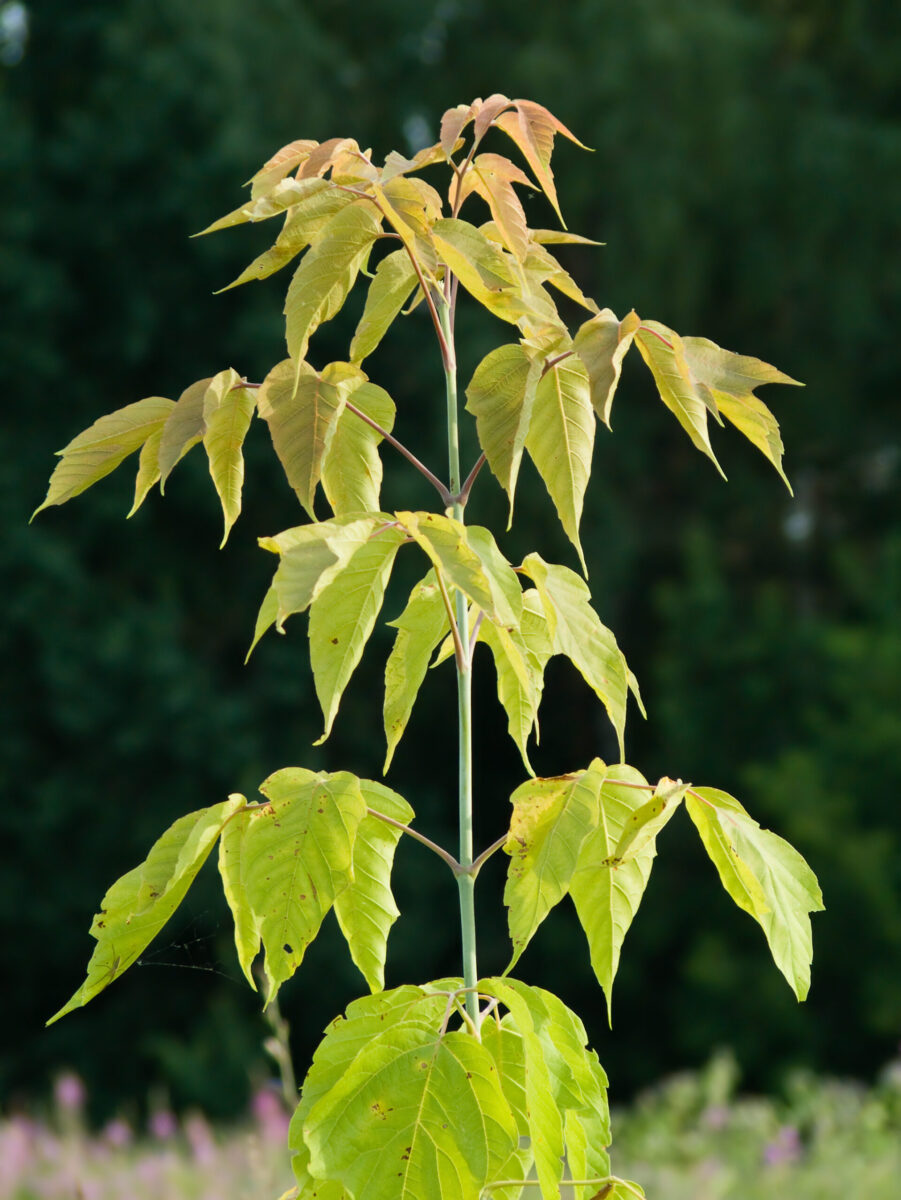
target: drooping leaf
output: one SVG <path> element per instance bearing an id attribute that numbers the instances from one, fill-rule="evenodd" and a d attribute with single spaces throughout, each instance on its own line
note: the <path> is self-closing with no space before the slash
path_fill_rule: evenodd
<path id="1" fill-rule="evenodd" d="M 222 506 L 225 524 L 221 546 L 225 545 L 231 528 L 240 513 L 244 474 L 243 444 L 256 407 L 256 397 L 253 390 L 243 387 L 235 371 L 227 371 L 214 379 L 207 390 L 204 409 L 205 430 L 203 440 L 209 461 L 210 473 Z"/>
<path id="2" fill-rule="evenodd" d="M 261 637 L 277 622 L 279 609 L 278 595 L 274 586 L 270 586 L 265 594 L 256 618 L 253 638 L 244 660 L 246 666 Z M 332 555 L 332 560 L 336 556 Z"/>
<path id="3" fill-rule="evenodd" d="M 524 261 L 528 252 L 529 242 L 529 233 L 524 210 L 513 186 L 515 182 L 530 188 L 534 186 L 524 172 L 507 159 L 495 154 L 481 154 L 475 157 L 468 172 L 462 177 L 461 200 L 473 191 L 487 203 L 504 245 L 519 261 Z"/>
<path id="4" fill-rule="evenodd" d="M 417 283 L 416 273 L 406 250 L 397 250 L 388 255 L 379 263 L 369 290 L 364 311 L 353 338 L 350 349 L 350 357 L 353 362 L 360 363 L 375 350 L 390 326 L 404 306 Z"/>
<path id="5" fill-rule="evenodd" d="M 273 537 L 258 539 L 262 548 L 279 554 L 280 561 L 273 580 L 278 605 L 277 620 L 279 627 L 289 615 L 304 611 L 344 568 L 357 550 L 366 543 L 377 527 L 391 520 L 382 513 L 342 517 L 291 529 Z"/>
<path id="6" fill-rule="evenodd" d="M 336 897 L 353 879 L 353 843 L 367 808 L 357 778 L 345 772 L 316 774 L 297 768 L 286 768 L 270 776 L 260 787 L 269 804 L 260 817 L 248 825 L 244 836 L 242 877 L 246 896 L 256 918 L 265 955 L 265 968 L 271 1001 L 281 984 L 293 975 Z"/>
<path id="7" fill-rule="evenodd" d="M 547 564 L 539 555 L 532 553 L 523 561 L 522 570 L 533 580 L 540 595 L 551 633 L 554 654 L 562 654 L 569 658 L 603 704 L 614 727 L 622 753 L 629 686 L 626 662 L 612 632 L 603 625 L 591 605 L 588 587 L 576 573 L 563 566 Z"/>
<path id="8" fill-rule="evenodd" d="M 598 821 L 598 793 L 604 778 L 604 767 L 596 760 L 588 769 L 561 777 L 529 780 L 514 792 L 511 799 L 514 809 L 504 850 L 510 857 L 504 901 L 508 908 L 508 924 L 514 951 L 511 966 L 517 961 L 548 912 L 566 895 L 584 841 Z"/>
<path id="9" fill-rule="evenodd" d="M 734 797 L 713 788 L 696 788 L 687 795 L 686 805 L 726 889 L 740 907 L 751 914 L 763 928 L 774 961 L 800 1000 L 804 1000 L 809 990 L 812 941 L 809 913 L 823 910 L 822 894 L 814 874 L 801 855 L 788 843 L 770 831 L 761 828 Z M 763 910 L 760 905 L 761 892 L 766 902 Z"/>
<path id="10" fill-rule="evenodd" d="M 554 503 L 563 528 L 576 549 L 584 571 L 585 563 L 579 537 L 579 528 L 585 492 L 590 474 L 595 430 L 594 416 L 591 405 L 588 373 L 580 358 L 573 355 L 546 368 L 537 385 L 531 420 L 525 444 Z"/>
<path id="11" fill-rule="evenodd" d="M 536 721 L 543 680 L 530 661 L 528 650 L 520 632 L 497 626 L 490 622 L 482 622 L 477 638 L 490 648 L 494 660 L 498 686 L 498 697 L 508 717 L 508 733 L 518 748 L 527 771 L 535 775 L 528 757 L 527 743 Z"/>
<path id="12" fill-rule="evenodd" d="M 460 104 L 448 110 L 443 114 L 440 124 L 440 146 L 445 154 L 449 159 L 456 146 L 463 129 L 473 120 L 473 106 Z"/>
<path id="13" fill-rule="evenodd" d="M 573 348 L 588 369 L 591 401 L 598 416 L 609 429 L 612 403 L 621 372 L 622 362 L 632 342 L 641 319 L 632 311 L 621 322 L 610 309 L 604 309 L 596 316 L 582 325 L 574 338 Z"/>
<path id="14" fill-rule="evenodd" d="M 160 479 L 159 462 L 159 453 L 163 429 L 162 425 L 148 437 L 140 451 L 136 479 L 133 505 L 128 514 L 128 518 L 134 515 L 140 507 L 154 485 Z"/>
<path id="15" fill-rule="evenodd" d="M 380 222 L 374 205 L 365 201 L 358 201 L 343 208 L 328 221 L 315 245 L 304 256 L 291 281 L 285 302 L 286 338 L 289 354 L 297 363 L 305 358 L 309 338 L 319 325 L 333 317 L 343 305 L 380 229 Z"/>
<path id="16" fill-rule="evenodd" d="M 516 597 L 510 586 L 509 577 L 516 578 L 509 565 L 498 550 L 490 532 L 475 526 L 465 526 L 454 519 L 432 513 L 397 512 L 395 517 L 426 554 L 441 574 L 478 606 L 492 620 L 501 625 L 514 625 L 518 623 L 518 615 Z M 516 583 L 516 591 L 522 596 Z"/>
<path id="17" fill-rule="evenodd" d="M 167 419 L 163 428 L 158 456 L 158 465 L 160 473 L 160 490 L 162 495 L 169 475 L 174 467 L 192 447 L 202 441 L 204 430 L 204 404 L 207 390 L 214 377 L 208 377 L 197 381 L 183 391 Z"/>
<path id="18" fill-rule="evenodd" d="M 612 865 L 616 866 L 635 857 L 649 844 L 655 842 L 657 836 L 671 818 L 682 801 L 689 785 L 663 777 L 658 783 L 652 796 L 629 816 L 614 850 Z"/>
<path id="19" fill-rule="evenodd" d="M 383 715 L 387 749 L 383 772 L 387 773 L 396 748 L 404 732 L 421 685 L 426 675 L 431 654 L 450 628 L 447 613 L 433 569 L 414 587 L 403 611 L 397 619 L 387 623 L 398 630 L 393 647 L 386 664 Z"/>
<path id="20" fill-rule="evenodd" d="M 382 463 L 378 449 L 383 436 L 348 406 L 352 406 L 386 432 L 392 431 L 396 411 L 394 401 L 384 389 L 371 382 L 360 368 L 348 363 L 331 363 L 322 370 L 322 380 L 335 386 L 345 403 L 341 408 L 321 465 L 321 483 L 327 499 L 336 516 L 354 513 L 377 511 L 380 507 L 380 491 L 382 479 Z"/>
<path id="21" fill-rule="evenodd" d="M 160 397 L 148 397 L 100 418 L 70 442 L 59 454 L 60 460 L 52 473 L 45 499 L 32 516 L 51 506 L 61 504 L 78 495 L 116 469 L 124 459 L 137 450 L 152 436 L 160 431 L 174 406 L 171 400 Z"/>
<path id="22" fill-rule="evenodd" d="M 765 383 L 778 383 L 800 386 L 804 385 L 761 360 L 732 353 L 703 338 L 690 337 L 681 339 L 686 360 L 699 389 L 708 392 L 715 407 L 760 450 L 773 465 L 791 492 L 791 488 L 782 468 L 783 446 L 777 422 L 770 410 L 754 393 L 755 388 Z"/>
<path id="23" fill-rule="evenodd" d="M 343 567 L 313 601 L 310 608 L 309 634 L 310 654 L 316 692 L 323 711 L 325 730 L 317 745 L 328 737 L 345 688 L 361 657 L 382 606 L 385 591 L 397 551 L 406 538 L 402 530 L 392 527 L 382 530 L 360 544 Z"/>
<path id="24" fill-rule="evenodd" d="M 441 1033 L 416 1021 L 393 1024 L 370 1041 L 327 1094 L 315 1104 L 304 1122 L 303 1135 L 310 1152 L 310 1170 L 313 1177 L 340 1180 L 357 1200 L 432 1200 L 438 1196 L 452 1196 L 460 1200 L 479 1200 L 482 1188 L 508 1159 L 516 1143 L 516 1124 L 499 1084 L 493 1057 L 471 1034 L 460 1032 Z"/>
<path id="25" fill-rule="evenodd" d="M 261 946 L 259 919 L 247 896 L 244 874 L 246 833 L 250 825 L 264 816 L 264 808 L 247 808 L 244 812 L 239 812 L 224 826 L 219 844 L 219 870 L 225 896 L 233 917 L 235 928 L 235 941 L 240 966 L 250 986 L 256 990 L 252 967 Z"/>
<path id="26" fill-rule="evenodd" d="M 620 764 L 608 768 L 606 778 L 601 788 L 599 817 L 595 830 L 584 840 L 570 887 L 578 916 L 588 940 L 592 967 L 606 995 L 609 1016 L 612 1020 L 612 985 L 617 971 L 622 944 L 645 890 L 656 851 L 655 841 L 651 840 L 619 865 L 614 865 L 616 850 L 633 814 L 644 805 L 650 790 L 644 777 L 632 767 Z"/>
<path id="27" fill-rule="evenodd" d="M 494 123 L 509 136 L 521 151 L 564 226 L 550 164 L 555 134 L 559 132 L 583 149 L 587 149 L 566 127 L 543 106 L 527 100 L 514 100 L 514 110 L 501 113 Z"/>
<path id="28" fill-rule="evenodd" d="M 705 396 L 700 393 L 686 358 L 681 337 L 672 330 L 656 321 L 645 321 L 635 330 L 635 342 L 645 362 L 651 371 L 661 399 L 685 429 L 694 445 L 709 457 L 719 472 L 723 474 L 712 448 L 708 427 L 708 411 L 718 412 L 709 392 Z"/>
<path id="29" fill-rule="evenodd" d="M 530 424 L 535 394 L 542 367 L 541 359 L 529 355 L 521 344 L 512 344 L 499 347 L 489 353 L 477 367 L 466 390 L 468 412 L 475 416 L 478 438 L 490 468 L 507 493 L 510 501 L 508 528 L 512 521 L 515 490 L 523 451 Z"/>
<path id="30" fill-rule="evenodd" d="M 353 880 L 336 898 L 335 911 L 341 929 L 348 943 L 353 959 L 373 993 L 384 989 L 384 972 L 388 934 L 399 913 L 390 886 L 390 877 L 396 848 L 402 835 L 401 830 L 368 813 L 359 824 L 353 850 Z M 413 809 L 398 793 L 374 781 L 360 780 L 360 789 L 367 807 L 408 826 L 414 817 Z"/>
<path id="31" fill-rule="evenodd" d="M 145 861 L 120 878 L 109 888 L 89 931 L 97 943 L 88 965 L 86 979 L 70 999 L 47 1023 L 52 1023 L 76 1008 L 85 1005 L 133 964 L 175 911 L 213 847 L 226 821 L 244 805 L 244 798 L 236 795 L 223 802 L 179 818 L 153 845 Z"/>
<path id="32" fill-rule="evenodd" d="M 323 463 L 345 400 L 342 392 L 308 365 L 286 359 L 270 371 L 259 390 L 257 401 L 260 415 L 268 425 L 274 448 L 288 480 L 306 512 L 315 520 L 314 503 L 315 491 L 320 480 Z"/>
<path id="33" fill-rule="evenodd" d="M 576 303 L 594 313 L 600 312 L 597 303 L 583 293 L 576 282 L 552 254 L 539 243 L 530 242 L 525 263 L 526 271 L 542 282 L 548 282 L 563 294 Z"/>

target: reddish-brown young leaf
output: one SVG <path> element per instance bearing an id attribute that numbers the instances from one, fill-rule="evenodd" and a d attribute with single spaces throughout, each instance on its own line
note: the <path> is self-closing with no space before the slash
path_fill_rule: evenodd
<path id="1" fill-rule="evenodd" d="M 558 202 L 553 175 L 550 164 L 555 134 L 559 132 L 580 147 L 587 149 L 571 131 L 543 106 L 527 100 L 515 100 L 514 111 L 503 112 L 494 123 L 508 135 L 522 152 L 561 221 L 565 226 Z"/>

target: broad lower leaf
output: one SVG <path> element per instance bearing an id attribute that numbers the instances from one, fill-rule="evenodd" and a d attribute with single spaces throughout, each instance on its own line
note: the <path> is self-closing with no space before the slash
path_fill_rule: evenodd
<path id="1" fill-rule="evenodd" d="M 632 311 L 621 322 L 610 309 L 604 309 L 597 316 L 582 324 L 573 341 L 573 348 L 588 369 L 591 401 L 598 416 L 609 429 L 610 415 L 615 392 L 620 378 L 622 362 L 633 340 L 641 319 Z"/>
<path id="2" fill-rule="evenodd" d="M 651 797 L 630 815 L 614 850 L 612 863 L 614 867 L 637 856 L 648 845 L 654 843 L 658 834 L 669 821 L 682 801 L 689 785 L 665 777 L 660 779 Z"/>
<path id="3" fill-rule="evenodd" d="M 570 889 L 577 913 L 589 943 L 592 968 L 606 995 L 608 1016 L 612 1021 L 612 986 L 617 971 L 622 944 L 645 890 L 656 851 L 655 843 L 652 839 L 625 861 L 615 866 L 616 850 L 633 814 L 645 804 L 650 790 L 644 777 L 633 768 L 621 764 L 608 767 L 606 778 L 600 791 L 600 806 L 597 826 L 582 845 Z"/>
<path id="4" fill-rule="evenodd" d="M 52 1023 L 76 1008 L 85 1005 L 134 963 L 178 907 L 229 818 L 245 805 L 244 798 L 236 795 L 221 803 L 181 817 L 155 842 L 144 862 L 120 878 L 106 893 L 89 932 L 97 943 L 88 966 L 85 981 L 66 1004 L 47 1023 Z"/>
<path id="5" fill-rule="evenodd" d="M 416 272 L 406 251 L 402 249 L 389 254 L 378 264 L 373 281 L 370 285 L 363 314 L 357 327 L 350 349 L 350 357 L 353 362 L 360 363 L 378 346 L 388 329 L 405 305 L 417 283 Z"/>
<path id="6" fill-rule="evenodd" d="M 604 768 L 597 759 L 587 770 L 560 777 L 529 780 L 514 792 L 510 799 L 514 809 L 504 850 L 511 857 L 503 900 L 508 908 L 508 926 L 514 950 L 511 966 L 516 962 L 546 915 L 567 893 L 583 842 L 598 822 L 598 793 L 604 778 Z"/>
<path id="7" fill-rule="evenodd" d="M 591 404 L 588 373 L 580 358 L 571 356 L 546 368 L 537 385 L 531 420 L 525 444 L 553 501 L 564 529 L 577 551 L 584 571 L 585 563 L 579 537 L 579 528 L 585 492 L 590 474 L 595 431 L 595 422 Z"/>
<path id="8" fill-rule="evenodd" d="M 453 1196 L 457 1200 L 479 1200 L 482 1188 L 508 1159 L 516 1143 L 516 1125 L 498 1081 L 496 1066 L 488 1050 L 468 1033 L 423 1029 L 419 1021 L 394 1025 L 376 1037 L 357 1056 L 336 1085 L 313 1107 L 304 1125 L 304 1139 L 310 1150 L 310 1168 L 312 1176 L 340 1181 L 356 1200 L 430 1200 L 440 1196 Z"/>
<path id="9" fill-rule="evenodd" d="M 160 490 L 162 495 L 169 475 L 174 467 L 192 447 L 202 441 L 204 430 L 204 411 L 206 392 L 214 377 L 209 377 L 197 381 L 184 390 L 169 415 L 163 428 L 158 456 L 158 465 L 160 473 Z"/>
<path id="10" fill-rule="evenodd" d="M 576 573 L 563 566 L 545 563 L 539 555 L 532 553 L 523 561 L 522 569 L 534 582 L 541 598 L 551 635 L 554 653 L 567 656 L 604 705 L 616 732 L 622 754 L 629 682 L 625 659 L 611 631 L 603 626 L 591 605 L 589 588 Z"/>
<path id="11" fill-rule="evenodd" d="M 529 429 L 536 390 L 542 367 L 541 360 L 528 354 L 521 344 L 512 344 L 499 347 L 489 353 L 477 367 L 466 390 L 468 412 L 475 416 L 478 438 L 490 469 L 507 492 L 510 504 L 508 526 L 512 523 L 515 490 L 523 451 Z"/>
<path id="12" fill-rule="evenodd" d="M 174 406 L 171 400 L 160 397 L 148 397 L 100 418 L 59 452 L 60 460 L 52 474 L 45 499 L 32 516 L 51 506 L 61 504 L 78 495 L 116 469 L 124 459 L 137 450 L 151 437 L 159 433 Z"/>
<path id="13" fill-rule="evenodd" d="M 404 609 L 398 618 L 388 623 L 398 630 L 393 647 L 386 664 L 383 715 L 387 749 L 383 773 L 387 773 L 395 751 L 405 729 L 418 693 L 427 672 L 431 653 L 449 630 L 447 611 L 432 569 L 413 589 Z"/>
<path id="14" fill-rule="evenodd" d="M 344 398 L 340 390 L 305 363 L 296 363 L 287 358 L 270 371 L 259 390 L 258 403 L 260 415 L 267 423 L 275 450 L 290 484 L 308 515 L 315 520 L 314 501 L 316 489 L 321 477 L 323 463 L 343 406 Z"/>
<path id="15" fill-rule="evenodd" d="M 265 970 L 269 985 L 268 1000 L 272 999 L 283 982 L 292 977 L 335 899 L 353 879 L 353 847 L 358 828 L 367 810 L 358 779 L 344 771 L 330 776 L 288 767 L 270 776 L 259 788 L 269 802 L 261 817 L 248 825 L 244 838 L 242 874 L 246 896 L 256 918 L 265 955 Z"/>
<path id="16" fill-rule="evenodd" d="M 341 929 L 348 943 L 353 959 L 373 993 L 383 990 L 388 934 L 399 913 L 389 884 L 396 848 L 402 835 L 401 830 L 368 813 L 359 824 L 353 850 L 353 880 L 336 898 L 335 911 Z M 360 780 L 360 788 L 367 807 L 408 826 L 414 817 L 413 809 L 398 793 L 374 781 Z"/>
<path id="17" fill-rule="evenodd" d="M 354 554 L 367 542 L 377 528 L 392 520 L 381 513 L 342 517 L 295 528 L 272 537 L 258 539 L 261 547 L 280 555 L 280 560 L 272 585 L 277 597 L 277 622 L 279 627 L 289 615 L 304 611 L 346 566 Z M 261 632 L 258 621 L 256 640 Z"/>
<path id="18" fill-rule="evenodd" d="M 398 512 L 395 517 L 427 555 L 442 575 L 478 606 L 492 620 L 499 624 L 516 625 L 518 621 L 516 598 L 510 586 L 509 577 L 516 578 L 509 565 L 498 550 L 490 532 L 475 526 L 465 526 L 451 518 L 432 513 Z M 473 546 L 477 540 L 479 547 L 478 552 Z M 516 591 L 522 596 L 516 583 Z"/>
<path id="19" fill-rule="evenodd" d="M 550 164 L 555 134 L 559 132 L 577 145 L 587 149 L 566 127 L 543 106 L 527 100 L 514 100 L 514 111 L 505 111 L 495 119 L 495 124 L 511 138 L 523 154 L 563 225 L 564 224 L 557 197 L 554 179 Z"/>
<path id="20" fill-rule="evenodd" d="M 256 407 L 256 397 L 253 390 L 243 387 L 237 373 L 231 370 L 220 374 L 210 383 L 205 397 L 203 442 L 208 456 L 210 473 L 222 506 L 225 526 L 221 547 L 225 545 L 231 528 L 240 513 L 244 474 L 243 444 Z"/>
<path id="21" fill-rule="evenodd" d="M 380 229 L 380 222 L 373 204 L 360 201 L 342 209 L 326 225 L 319 239 L 303 258 L 291 281 L 285 303 L 286 337 L 289 354 L 297 362 L 305 358 L 309 338 L 319 325 L 333 317 L 343 305 Z"/>
<path id="22" fill-rule="evenodd" d="M 316 692 L 323 712 L 325 727 L 318 744 L 328 738 L 344 690 L 359 662 L 380 610 L 396 554 L 406 537 L 401 530 L 392 527 L 382 529 L 360 544 L 329 584 L 322 589 L 311 604 L 309 626 L 310 656 Z"/>
<path id="23" fill-rule="evenodd" d="M 719 472 L 723 474 L 712 448 L 708 427 L 708 412 L 712 410 L 709 391 L 706 397 L 700 393 L 686 358 L 681 337 L 672 330 L 656 321 L 644 321 L 635 332 L 635 342 L 645 362 L 651 371 L 661 399 L 685 429 L 694 445 L 711 459 Z M 715 404 L 712 411 L 717 412 Z"/>
<path id="24" fill-rule="evenodd" d="M 734 797 L 713 788 L 696 788 L 687 795 L 686 805 L 726 889 L 740 907 L 754 916 L 764 930 L 774 961 L 801 1001 L 809 992 L 812 942 L 809 913 L 823 910 L 822 895 L 815 876 L 801 855 L 788 843 L 770 831 L 761 828 Z M 765 909 L 760 906 L 761 892 L 765 901 Z"/>
<path id="25" fill-rule="evenodd" d="M 321 483 L 327 499 L 336 516 L 353 513 L 377 511 L 380 507 L 380 493 L 382 478 L 382 464 L 378 449 L 383 435 L 363 418 L 368 418 L 388 434 L 392 430 L 396 411 L 394 401 L 384 389 L 370 382 L 362 370 L 348 363 L 331 363 L 322 370 L 322 379 L 335 386 L 344 402 L 341 408 L 321 465 Z"/>
<path id="26" fill-rule="evenodd" d="M 767 457 L 792 492 L 782 467 L 783 445 L 776 419 L 767 407 L 754 393 L 755 388 L 766 383 L 779 383 L 800 386 L 804 385 L 761 360 L 733 353 L 704 338 L 688 337 L 681 340 L 687 363 L 702 394 L 706 391 L 714 406 Z"/>

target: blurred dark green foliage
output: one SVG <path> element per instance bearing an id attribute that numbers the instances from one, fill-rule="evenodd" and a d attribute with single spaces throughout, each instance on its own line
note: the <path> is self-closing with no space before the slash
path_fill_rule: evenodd
<path id="1" fill-rule="evenodd" d="M 497 90 L 547 103 L 596 153 L 559 146 L 554 167 L 568 225 L 609 245 L 566 250 L 568 267 L 599 300 L 772 361 L 808 386 L 772 399 L 785 433 L 794 503 L 762 460 L 728 435 L 716 441 L 729 485 L 690 446 L 631 362 L 613 412 L 615 439 L 601 431 L 583 535 L 597 605 L 642 681 L 651 721 L 632 720 L 628 757 L 649 775 L 668 773 L 733 790 L 759 819 L 794 842 L 821 876 L 828 912 L 815 920 L 814 990 L 801 1009 L 769 963 L 758 929 L 724 900 L 713 872 L 675 822 L 622 961 L 610 1035 L 579 931 L 563 906 L 534 941 L 522 970 L 584 1013 L 618 1095 L 729 1042 L 755 1086 L 795 1064 L 866 1073 L 888 1057 L 901 1032 L 901 439 L 897 419 L 901 157 L 901 10 L 887 0 L 716 0 L 522 5 L 519 0 L 331 1 L 46 0 L 31 7 L 25 54 L 0 74 L 3 257 L 0 340 L 7 404 L 0 492 L 6 607 L 0 661 L 7 707 L 0 731 L 4 864 L 0 879 L 0 969 L 6 982 L 0 1096 L 29 1095 L 64 1061 L 86 1075 L 101 1106 L 165 1080 L 175 1099 L 225 1114 L 242 1106 L 247 1070 L 264 1071 L 257 1000 L 238 979 L 224 904 L 202 882 L 191 913 L 115 989 L 45 1034 L 40 1024 L 81 977 L 88 923 L 106 885 L 135 863 L 168 821 L 295 762 L 377 776 L 382 759 L 378 679 L 389 638 L 376 635 L 327 746 L 311 750 L 320 720 L 302 650 L 303 618 L 241 665 L 270 566 L 254 541 L 301 516 L 283 481 L 267 489 L 263 437 L 250 438 L 245 514 L 221 554 L 216 501 L 198 457 L 126 526 L 131 487 L 124 474 L 26 528 L 58 448 L 99 414 L 144 395 L 169 394 L 230 364 L 255 379 L 282 356 L 281 279 L 212 297 L 263 246 L 264 231 L 244 229 L 193 242 L 187 236 L 239 202 L 237 184 L 291 137 L 351 134 L 380 153 L 433 139 L 444 107 Z M 416 313 L 369 364 L 399 402 L 399 434 L 430 463 L 442 462 L 441 374 L 427 322 Z M 402 919 L 394 935 L 388 983 L 457 970 L 456 928 L 437 929 L 430 911 L 453 893 L 416 846 L 402 847 L 397 878 Z M 411 801 L 430 835 L 451 837 L 454 749 L 436 737 L 451 687 L 435 673 L 389 778 Z M 616 752 L 584 685 L 563 665 L 549 672 L 537 771 L 549 775 Z M 300 1061 L 362 981 L 328 932 L 283 997 Z M 498 836 L 521 772 L 488 681 L 477 701 L 482 840 Z M 524 473 L 515 528 L 503 543 L 511 558 L 527 543 L 574 566 L 537 475 Z M 507 960 L 499 862 L 480 883 L 482 966 L 494 972 Z M 386 506 L 431 505 L 418 479 L 387 459 Z M 462 377 L 502 334 L 461 316 Z M 472 520 L 502 521 L 504 497 L 485 474 L 472 501 Z M 314 341 L 314 361 L 343 357 L 352 324 L 334 325 Z M 448 789 L 421 789 L 421 767 L 446 761 Z"/>

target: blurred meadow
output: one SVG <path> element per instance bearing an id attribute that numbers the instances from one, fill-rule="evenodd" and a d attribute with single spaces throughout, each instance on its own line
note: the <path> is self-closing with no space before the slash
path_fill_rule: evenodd
<path id="1" fill-rule="evenodd" d="M 189 382 L 229 366 L 256 380 L 283 356 L 282 277 L 214 296 L 264 246 L 266 231 L 244 228 L 193 241 L 188 237 L 240 202 L 240 185 L 276 148 L 295 137 L 353 136 L 380 155 L 433 141 L 445 107 L 496 91 L 540 100 L 594 150 L 558 143 L 553 164 L 567 226 L 606 245 L 565 247 L 566 266 L 589 295 L 772 362 L 807 386 L 767 396 L 782 424 L 794 500 L 761 457 L 724 432 L 716 444 L 729 484 L 690 446 L 636 365 L 627 361 L 610 434 L 600 430 L 582 534 L 596 603 L 640 680 L 650 719 L 631 714 L 627 756 L 651 778 L 666 774 L 725 788 L 803 853 L 820 877 L 828 910 L 815 918 L 813 991 L 800 1007 L 770 963 L 758 928 L 730 904 L 687 827 L 670 825 L 617 980 L 612 1032 L 576 921 L 565 905 L 554 911 L 521 961 L 523 978 L 553 988 L 584 1017 L 622 1113 L 616 1166 L 663 1200 L 898 1194 L 899 1094 L 896 1054 L 901 1031 L 901 445 L 897 403 L 901 314 L 901 10 L 894 0 L 644 0 L 522 4 L 520 0 L 190 0 L 0 0 L 0 312 L 4 382 L 0 658 L 5 714 L 0 730 L 0 970 L 5 981 L 0 1060 L 0 1197 L 274 1196 L 288 1183 L 272 1130 L 284 1114 L 260 1111 L 270 1074 L 259 1000 L 240 979 L 227 912 L 209 865 L 181 916 L 126 976 L 90 1006 L 44 1032 L 43 1022 L 79 984 L 90 948 L 87 930 L 106 885 L 142 859 L 151 841 L 180 813 L 256 787 L 272 770 L 291 764 L 380 776 L 381 678 L 389 632 L 378 628 L 326 745 L 306 660 L 304 620 L 242 662 L 270 567 L 255 541 L 299 516 L 287 485 L 260 474 L 265 444 L 250 436 L 244 515 L 220 554 L 217 506 L 200 461 L 188 460 L 128 524 L 131 482 L 124 471 L 28 527 L 59 448 L 102 412 L 146 395 L 176 396 Z M 396 875 L 401 918 L 389 946 L 388 986 L 457 972 L 457 929 L 435 919 L 455 898 L 417 846 L 401 846 Z M 413 803 L 423 832 L 448 841 L 455 820 L 447 681 L 435 672 L 387 780 Z M 423 314 L 413 313 L 368 363 L 399 404 L 397 432 L 426 462 L 442 461 L 441 370 Z M 534 766 L 547 776 L 615 753 L 611 732 L 580 679 L 551 663 Z M 282 998 L 299 1073 L 326 1023 L 364 986 L 329 922 Z M 521 770 L 485 663 L 476 700 L 477 840 L 486 845 L 501 833 Z M 511 559 L 528 547 L 576 567 L 537 474 L 523 469 L 514 528 L 499 541 Z M 481 963 L 487 974 L 507 964 L 502 862 L 492 861 L 480 883 Z M 460 312 L 461 383 L 503 334 Z M 385 455 L 387 508 L 431 504 L 418 480 Z M 505 498 L 485 472 L 471 503 L 473 521 L 504 527 Z M 359 307 L 313 341 L 314 362 L 344 357 Z M 731 1047 L 742 1085 L 706 1064 L 717 1047 Z M 85 1090 L 70 1108 L 59 1094 L 61 1071 Z M 552 225 L 553 213 L 536 195 L 529 223 Z"/>

